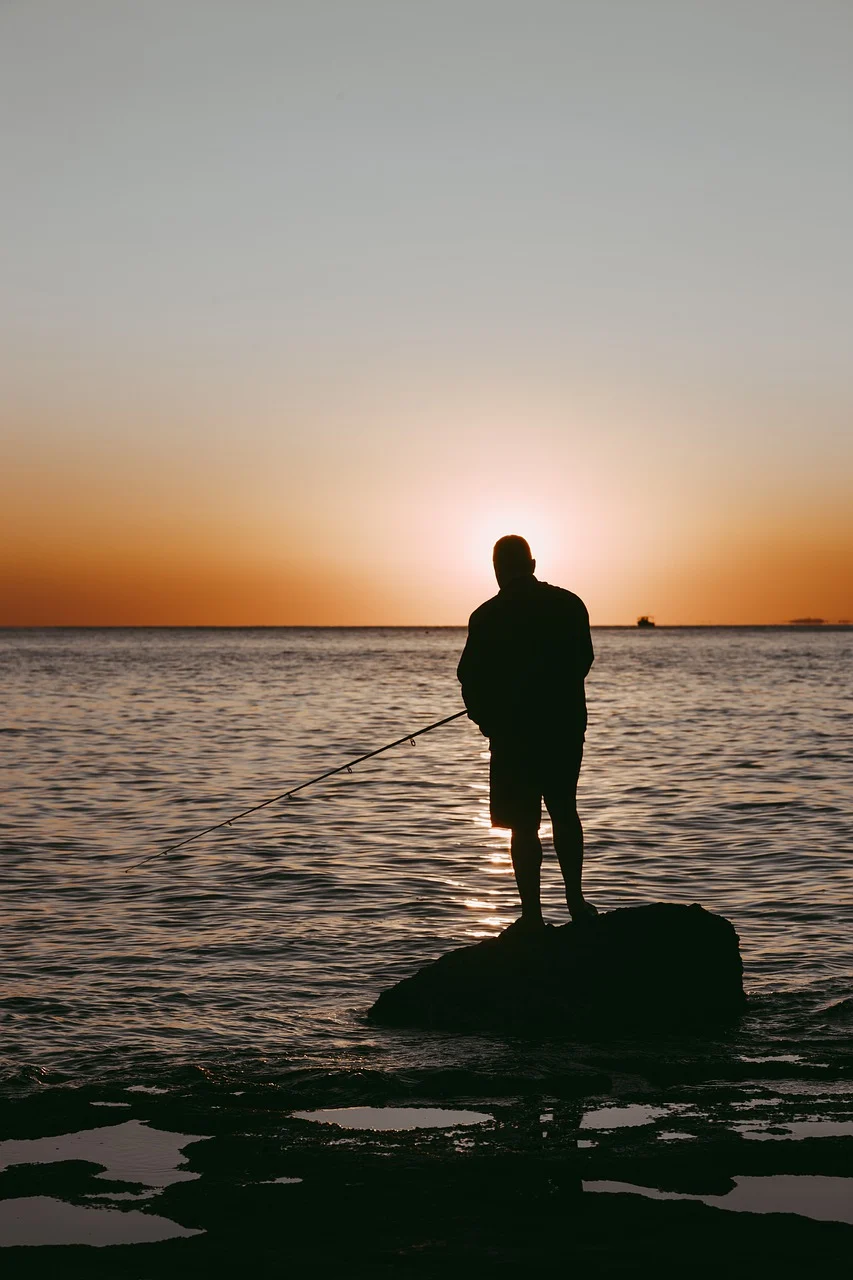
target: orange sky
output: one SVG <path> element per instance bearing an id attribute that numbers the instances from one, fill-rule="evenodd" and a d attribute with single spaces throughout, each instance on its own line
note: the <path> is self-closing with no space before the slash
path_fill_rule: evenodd
<path id="1" fill-rule="evenodd" d="M 383 449 L 293 452 L 288 431 L 250 437 L 253 447 L 233 448 L 229 430 L 212 427 L 203 456 L 185 445 L 194 433 L 145 431 L 135 418 L 157 421 L 150 403 L 127 409 L 124 433 L 89 415 L 72 440 L 32 418 L 16 439 L 0 484 L 3 523 L 1 625 L 109 625 L 458 624 L 493 589 L 490 546 L 505 531 L 528 536 L 543 577 L 581 593 L 596 624 L 628 623 L 648 611 L 661 623 L 770 623 L 805 615 L 836 619 L 853 617 L 853 533 L 846 503 L 847 472 L 824 473 L 795 452 L 796 480 L 740 450 L 739 475 L 729 474 L 729 451 L 697 461 L 692 450 L 675 451 L 676 427 L 619 429 L 612 400 L 576 406 L 591 428 L 573 436 L 530 395 L 539 420 L 506 444 L 518 406 L 454 402 L 451 422 L 425 425 L 419 396 L 409 407 L 393 396 L 393 419 L 413 418 L 410 431 L 390 432 Z M 349 398 L 356 442 L 361 413 L 378 431 L 379 411 L 373 398 L 359 411 Z M 328 427 L 322 415 L 314 430 L 321 441 Z"/>
<path id="2" fill-rule="evenodd" d="M 744 23 L 740 5 L 685 6 L 678 0 L 526 6 L 338 4 L 209 6 L 51 1 L 0 8 L 0 81 L 5 103 L 0 165 L 9 179 L 0 209 L 0 625 L 459 624 L 493 588 L 490 545 L 508 531 L 529 537 L 543 577 L 580 593 L 595 624 L 629 624 L 649 612 L 661 623 L 777 623 L 801 616 L 853 618 L 853 386 L 849 377 L 853 314 L 853 177 L 845 156 L 853 123 L 853 19 L 845 6 L 757 4 L 766 21 Z"/>

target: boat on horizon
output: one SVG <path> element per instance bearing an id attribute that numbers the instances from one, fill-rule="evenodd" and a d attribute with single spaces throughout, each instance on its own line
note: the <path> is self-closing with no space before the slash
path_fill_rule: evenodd
<path id="1" fill-rule="evenodd" d="M 637 620 L 637 628 L 654 628 L 656 625 L 654 618 L 649 615 L 642 615 Z"/>

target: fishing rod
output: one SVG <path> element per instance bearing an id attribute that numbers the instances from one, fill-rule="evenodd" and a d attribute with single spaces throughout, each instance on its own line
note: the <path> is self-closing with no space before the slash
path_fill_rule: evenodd
<path id="1" fill-rule="evenodd" d="M 285 792 L 250 807 L 230 818 L 207 827 L 126 868 L 126 872 L 155 860 L 166 857 L 177 850 L 205 836 L 223 828 L 227 827 L 251 814 L 290 797 L 307 788 L 325 779 L 343 772 L 351 772 L 354 766 L 383 753 L 408 741 L 413 745 L 416 738 L 458 719 L 467 714 L 465 709 L 411 733 L 407 733 L 392 742 L 327 771 Z"/>

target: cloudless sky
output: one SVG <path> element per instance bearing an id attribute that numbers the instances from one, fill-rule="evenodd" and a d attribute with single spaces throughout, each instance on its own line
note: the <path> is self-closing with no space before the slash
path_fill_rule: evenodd
<path id="1" fill-rule="evenodd" d="M 107 0 L 0 0 L 0 199 L 1 623 L 459 623 L 491 591 L 490 544 L 507 531 L 529 537 L 543 577 L 580 592 L 595 623 L 626 623 L 649 611 L 661 622 L 775 622 L 798 616 L 853 617 L 853 253 L 853 6 L 842 0 Z"/>

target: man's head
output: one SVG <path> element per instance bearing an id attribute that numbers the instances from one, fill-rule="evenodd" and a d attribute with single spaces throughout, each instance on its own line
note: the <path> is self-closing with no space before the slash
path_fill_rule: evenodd
<path id="1" fill-rule="evenodd" d="M 493 565 L 499 587 L 502 588 L 515 579 L 532 576 L 535 570 L 536 563 L 531 554 L 529 546 L 525 539 L 517 535 L 508 535 L 498 540 L 493 549 Z"/>

